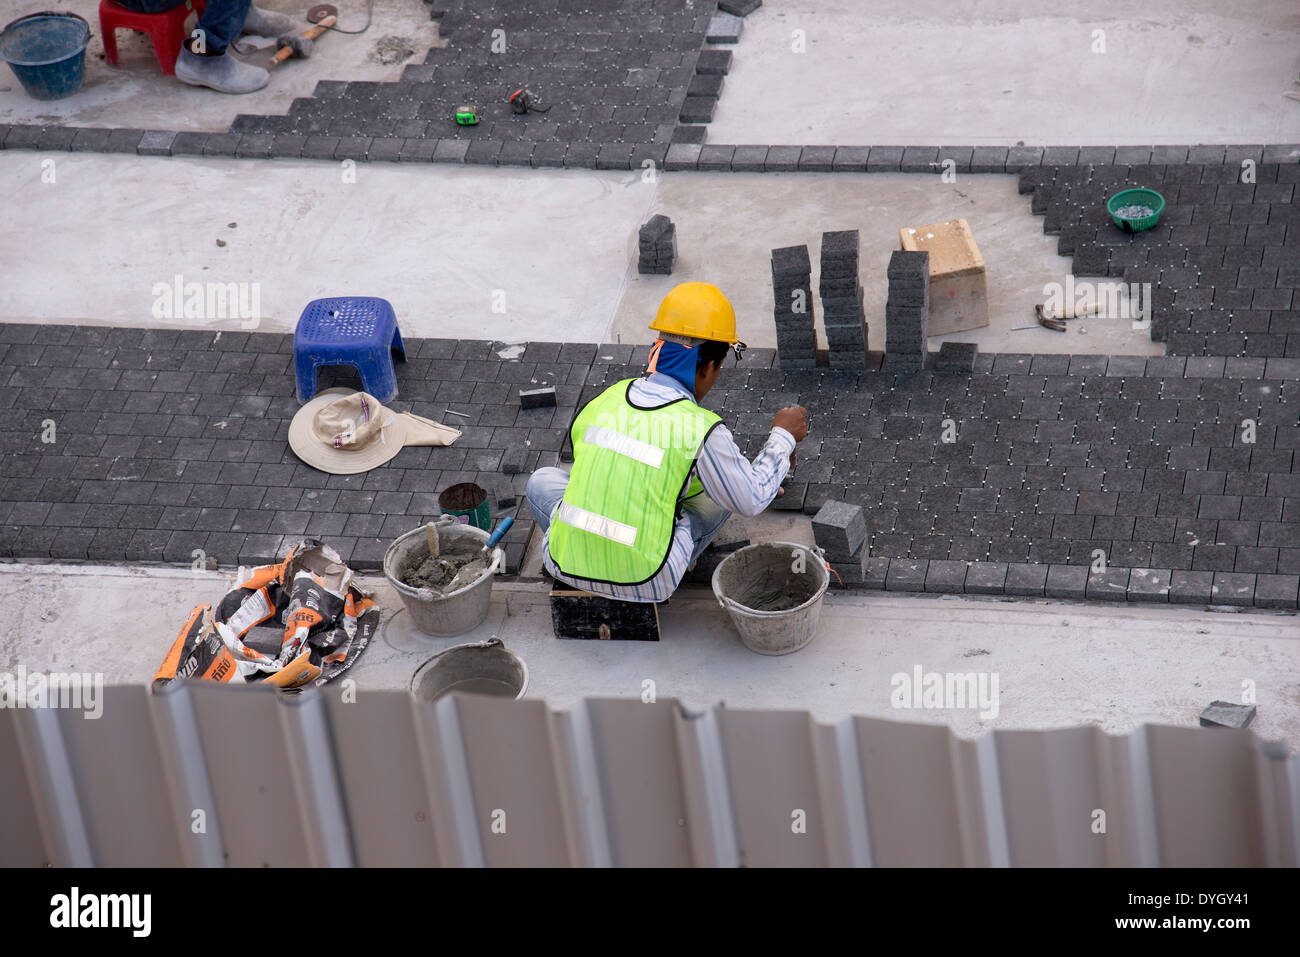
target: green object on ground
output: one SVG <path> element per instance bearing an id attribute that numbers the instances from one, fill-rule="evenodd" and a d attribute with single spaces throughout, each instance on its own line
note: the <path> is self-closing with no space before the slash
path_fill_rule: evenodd
<path id="1" fill-rule="evenodd" d="M 1110 198 L 1107 204 L 1107 209 L 1115 223 L 1119 228 L 1127 232 L 1139 232 L 1155 226 L 1166 204 L 1164 197 L 1156 191 L 1144 188 L 1135 188 L 1121 191 Z M 1145 207 L 1150 211 L 1150 215 L 1136 217 L 1120 214 L 1127 207 Z"/>
<path id="2" fill-rule="evenodd" d="M 474 483 L 470 482 L 451 486 L 439 494 L 438 503 L 443 514 L 454 516 L 461 524 L 469 524 L 485 531 L 490 530 L 491 525 L 490 506 L 486 490 Z"/>

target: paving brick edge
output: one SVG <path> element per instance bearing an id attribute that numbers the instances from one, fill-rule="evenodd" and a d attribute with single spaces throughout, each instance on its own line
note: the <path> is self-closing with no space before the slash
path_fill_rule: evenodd
<path id="1" fill-rule="evenodd" d="M 1035 598 L 1107 602 L 1234 606 L 1273 610 L 1296 610 L 1300 576 L 1176 569 L 1110 567 L 1099 573 L 1084 565 L 986 562 L 868 557 L 864 582 L 840 582 L 832 575 L 831 590 L 904 592 L 922 594 L 959 594 L 1003 598 Z"/>
<path id="2" fill-rule="evenodd" d="M 376 137 L 333 137 L 322 135 L 178 131 L 0 124 L 0 149 L 44 152 L 107 153 L 159 156 L 196 156 L 253 159 L 301 159 L 441 163 L 499 166 L 581 168 L 615 170 L 641 169 L 647 159 L 670 171 L 763 172 L 811 172 L 1014 173 L 1038 166 L 1220 165 L 1227 163 L 1283 164 L 1300 162 L 1300 144 L 1133 147 L 971 147 L 746 145 L 619 143 L 521 144 L 517 141 Z M 564 146 L 564 154 L 556 157 L 556 146 Z"/>

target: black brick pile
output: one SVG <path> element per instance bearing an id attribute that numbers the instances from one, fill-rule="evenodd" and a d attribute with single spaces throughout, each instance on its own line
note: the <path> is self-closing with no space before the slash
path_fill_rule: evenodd
<path id="1" fill-rule="evenodd" d="M 857 229 L 822 233 L 819 289 L 831 368 L 861 370 L 866 366 L 867 330 L 862 300 L 863 291 L 859 281 L 859 234 Z"/>
<path id="2" fill-rule="evenodd" d="M 774 248 L 771 253 L 771 267 L 774 295 L 774 316 L 777 338 L 777 350 L 780 366 L 783 371 L 810 370 L 816 366 L 816 338 L 811 278 L 811 264 L 807 245 Z"/>

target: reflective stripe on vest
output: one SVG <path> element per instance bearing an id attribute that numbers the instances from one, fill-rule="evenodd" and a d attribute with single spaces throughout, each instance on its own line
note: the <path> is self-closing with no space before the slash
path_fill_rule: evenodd
<path id="1" fill-rule="evenodd" d="M 569 577 L 611 584 L 634 585 L 648 581 L 660 572 L 671 550 L 679 503 L 699 485 L 690 481 L 700 447 L 721 418 L 685 397 L 654 408 L 639 408 L 628 399 L 633 380 L 628 379 L 605 390 L 579 412 L 570 431 L 575 455 L 570 480 L 549 532 L 548 549 L 559 571 Z"/>
<path id="2" fill-rule="evenodd" d="M 619 522 L 613 519 L 587 511 L 562 500 L 555 516 L 555 521 L 561 522 L 629 547 L 634 546 L 638 530 L 634 527 Z"/>
<path id="3" fill-rule="evenodd" d="M 609 450 L 633 459 L 656 469 L 660 468 L 663 460 L 663 450 L 634 438 L 600 426 L 591 426 L 585 431 L 584 442 Z"/>

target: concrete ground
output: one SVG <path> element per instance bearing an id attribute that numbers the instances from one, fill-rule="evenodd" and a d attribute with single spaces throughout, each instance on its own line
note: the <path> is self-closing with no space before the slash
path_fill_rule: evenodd
<path id="1" fill-rule="evenodd" d="M 648 342 L 646 328 L 662 296 L 678 281 L 717 282 L 733 300 L 749 346 L 775 347 L 769 251 L 778 246 L 807 243 L 815 266 L 823 230 L 859 228 L 870 349 L 884 351 L 885 268 L 901 228 L 962 216 L 969 221 L 987 266 L 990 327 L 950 337 L 978 342 L 985 351 L 1162 354 L 1164 348 L 1125 319 L 1088 319 L 1062 335 L 1040 328 L 1009 331 L 1029 324 L 1047 283 L 1065 283 L 1070 267 L 1010 175 L 959 175 L 953 184 L 929 174 L 781 174 L 663 173 L 648 182 L 638 173 L 362 164 L 352 177 L 339 164 L 308 161 L 264 161 L 0 152 L 0 200 L 8 209 L 11 228 L 0 234 L 0 259 L 29 264 L 0 290 L 0 319 L 157 327 L 291 331 L 306 301 L 333 295 L 380 295 L 391 300 L 408 335 L 553 341 Z M 160 318 L 153 312 L 155 283 L 172 284 L 177 274 L 189 281 L 257 283 L 261 320 Z M 655 212 L 666 212 L 678 225 L 678 262 L 673 276 L 640 276 L 635 269 L 637 226 Z M 47 276 L 93 273 L 96 282 L 49 284 Z M 493 311 L 496 291 L 504 292 L 503 311 Z"/>
<path id="2" fill-rule="evenodd" d="M 263 330 L 290 331 L 305 301 L 323 295 L 376 294 L 390 298 L 410 335 L 532 340 L 644 342 L 652 308 L 672 281 L 709 278 L 734 297 L 750 345 L 773 345 L 767 251 L 774 246 L 817 242 L 823 229 L 860 228 L 872 348 L 880 349 L 883 265 L 900 227 L 965 215 L 988 263 L 992 328 L 968 335 L 989 351 L 1160 352 L 1127 325 L 1088 320 L 1087 335 L 1021 331 L 1046 282 L 1063 282 L 1069 269 L 1010 176 L 834 175 L 662 174 L 651 184 L 632 174 L 376 164 L 359 166 L 351 184 L 338 164 L 0 153 L 0 261 L 20 264 L 0 287 L 0 320 L 247 329 L 243 319 L 180 319 L 153 315 L 154 285 L 175 279 L 259 284 Z M 659 644 L 562 642 L 552 638 L 544 585 L 498 583 L 488 621 L 474 633 L 453 640 L 421 637 L 385 582 L 373 583 L 385 615 L 381 633 L 353 673 L 361 688 L 403 687 L 423 660 L 449 645 L 499 633 L 531 666 L 530 694 L 562 707 L 585 695 L 641 696 L 644 679 L 691 704 L 809 709 L 822 721 L 858 714 L 950 723 L 959 733 L 1094 723 L 1118 733 L 1145 721 L 1190 725 L 1211 699 L 1241 700 L 1244 681 L 1257 689 L 1259 735 L 1300 743 L 1300 632 L 1295 615 L 1225 614 L 1194 608 L 831 593 L 812 646 L 775 660 L 745 650 L 708 590 L 684 590 L 663 610 L 664 640 Z M 1261 0 L 1232 4 L 1162 0 L 1140 7 L 1104 0 L 1059 15 L 1024 1 L 964 6 L 921 0 L 885 14 L 848 0 L 771 0 L 749 18 L 708 139 L 713 143 L 884 145 L 1252 143 L 1300 142 L 1300 104 L 1282 98 L 1300 69 L 1295 5 Z M 231 576 L 172 568 L 0 563 L 0 669 L 95 670 L 114 683 L 148 681 L 191 606 L 221 597 Z M 423 55 L 384 64 L 378 50 L 386 37 L 406 38 L 418 52 L 433 44 L 436 28 L 416 0 L 375 0 L 375 25 L 362 37 L 326 36 L 313 59 L 280 67 L 267 90 L 241 99 L 190 89 L 160 75 L 144 41 L 122 34 L 123 70 L 109 70 L 92 41 L 83 93 L 58 103 L 30 101 L 0 67 L 0 122 L 223 131 L 237 113 L 281 113 L 322 80 L 392 79 Z M 996 720 L 968 711 L 900 711 L 890 707 L 890 677 L 919 665 L 926 671 L 994 672 L 1002 695 Z M 639 277 L 633 264 L 635 226 L 660 209 L 678 221 L 681 260 L 674 277 Z M 754 538 L 807 541 L 807 518 L 767 517 Z M 360 27 L 365 6 L 344 0 L 343 26 Z M 37 8 L 0 0 L 0 23 Z M 805 30 L 807 53 L 790 52 L 793 30 Z M 1095 29 L 1106 30 L 1106 53 L 1092 53 Z M 270 9 L 302 13 L 285 0 L 265 0 Z M 504 313 L 491 308 L 496 290 L 505 291 Z"/>
<path id="3" fill-rule="evenodd" d="M 1276 0 L 1156 0 L 1142 4 L 1105 0 L 1074 4 L 996 0 L 974 4 L 919 0 L 902 5 L 863 4 L 858 0 L 786 0 L 767 4 L 749 15 L 707 137 L 709 142 L 730 144 L 941 145 L 1138 145 L 1224 143 L 1286 143 L 1300 141 L 1300 104 L 1280 95 L 1294 86 L 1300 67 L 1300 7 Z M 806 52 L 794 51 L 801 30 Z"/>
<path id="4" fill-rule="evenodd" d="M 89 20 L 92 36 L 86 55 L 84 88 L 76 95 L 56 102 L 30 99 L 7 67 L 0 69 L 0 122 L 74 126 L 224 132 L 238 113 L 285 115 L 294 97 L 310 97 L 318 81 L 394 81 L 408 63 L 421 63 L 429 47 L 444 45 L 424 3 L 414 0 L 374 0 L 374 24 L 362 35 L 328 34 L 317 39 L 311 58 L 292 60 L 275 68 L 267 87 L 244 96 L 226 96 L 189 86 L 161 73 L 149 39 L 128 29 L 117 32 L 119 67 L 111 67 L 104 58 L 102 34 L 96 13 L 97 3 L 87 0 L 65 7 Z M 286 14 L 294 20 L 294 32 L 301 33 L 313 26 L 304 17 L 312 3 L 304 0 L 259 0 L 258 7 Z M 238 41 L 242 59 L 265 67 L 274 51 L 273 39 L 247 36 Z M 353 31 L 365 25 L 366 0 L 340 0 L 339 26 Z M 0 25 L 43 7 L 11 0 L 0 0 Z"/>
<path id="5" fill-rule="evenodd" d="M 351 672 L 359 690 L 406 687 L 417 668 L 432 655 L 455 644 L 500 635 L 531 669 L 527 695 L 563 709 L 585 696 L 641 697 L 649 679 L 658 698 L 676 697 L 697 708 L 723 702 L 734 707 L 809 710 L 822 722 L 858 715 L 950 724 L 959 735 L 974 736 L 987 729 L 1038 729 L 1092 723 L 1117 734 L 1146 722 L 1195 727 L 1200 710 L 1215 699 L 1241 701 L 1244 681 L 1253 683 L 1260 712 L 1253 727 L 1262 738 L 1300 742 L 1300 636 L 1293 617 L 1258 613 L 1221 614 L 1198 608 L 1141 606 L 829 592 L 814 642 L 795 654 L 772 659 L 747 650 L 709 590 L 684 588 L 661 610 L 662 642 L 566 642 L 553 638 L 545 584 L 496 583 L 489 616 L 480 628 L 459 638 L 431 638 L 418 632 L 385 580 L 363 582 L 374 590 L 384 616 L 380 633 Z M 10 671 L 20 662 L 30 671 L 99 671 L 108 685 L 149 681 L 192 605 L 218 600 L 233 580 L 222 573 L 103 566 L 0 564 L 0 590 L 22 598 L 0 605 L 0 633 L 10 637 L 0 649 L 0 671 Z M 980 708 L 936 710 L 894 708 L 891 704 L 892 676 L 920 666 L 924 672 L 986 673 L 998 680 L 997 716 L 981 717 Z"/>

